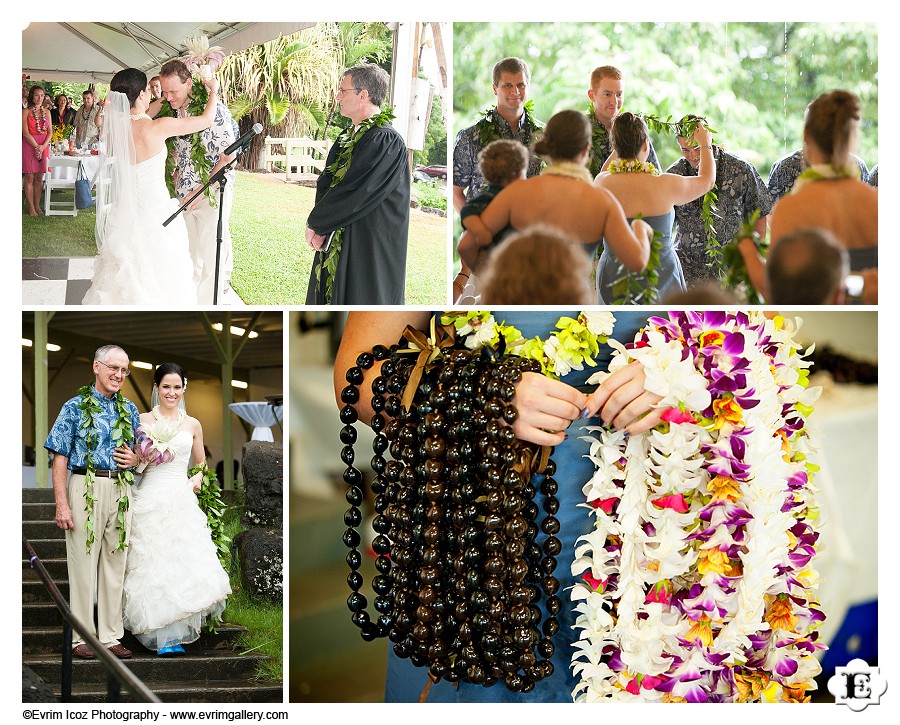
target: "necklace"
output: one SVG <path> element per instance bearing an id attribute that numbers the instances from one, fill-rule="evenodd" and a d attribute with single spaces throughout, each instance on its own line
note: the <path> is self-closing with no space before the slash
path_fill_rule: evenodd
<path id="1" fill-rule="evenodd" d="M 800 189 L 813 182 L 822 180 L 845 179 L 860 179 L 860 172 L 858 166 L 835 166 L 831 164 L 816 164 L 809 167 L 799 175 L 791 191 L 794 194 Z"/>
<path id="2" fill-rule="evenodd" d="M 541 175 L 552 175 L 565 176 L 581 180 L 590 184 L 594 181 L 590 172 L 585 165 L 569 161 L 556 162 L 545 167 L 541 170 Z"/>
<path id="3" fill-rule="evenodd" d="M 199 132 L 183 137 L 171 137 L 166 140 L 167 149 L 165 181 L 170 194 L 174 198 L 178 198 L 175 188 L 175 146 L 176 138 L 181 138 L 189 141 L 190 145 L 189 162 L 197 172 L 200 178 L 201 185 L 206 185 L 209 181 L 210 172 L 213 165 L 204 141 L 203 132 Z M 208 90 L 198 75 L 193 75 L 192 80 L 192 86 L 186 112 L 183 108 L 177 114 L 168 101 L 163 100 L 157 117 L 202 116 L 209 96 Z M 215 192 L 212 187 L 208 187 L 204 193 L 209 201 L 210 206 L 217 206 Z M 217 109 L 216 115 L 220 114 Z"/>
<path id="4" fill-rule="evenodd" d="M 642 162 L 636 159 L 618 159 L 610 163 L 607 170 L 610 174 L 623 173 L 644 173 L 654 175 L 658 175 L 659 171 L 654 165 L 646 161 Z"/>
<path id="5" fill-rule="evenodd" d="M 367 131 L 373 127 L 382 127 L 394 119 L 395 115 L 392 108 L 386 108 L 364 120 L 353 130 L 345 130 L 337 141 L 340 149 L 336 159 L 326 170 L 332 175 L 332 180 L 326 193 L 342 182 L 346 175 L 351 163 L 354 149 L 357 143 Z M 324 271 L 325 293 L 326 304 L 331 304 L 333 285 L 343 239 L 344 226 L 335 231 L 330 245 L 325 256 L 320 258 L 315 267 L 315 273 L 317 280 L 317 289 L 320 289 Z"/>
<path id="6" fill-rule="evenodd" d="M 86 548 L 88 555 L 95 540 L 94 519 L 94 506 L 97 500 L 94 495 L 95 467 L 93 455 L 99 442 L 98 422 L 96 416 L 103 411 L 94 394 L 93 385 L 85 385 L 77 391 L 82 397 L 77 407 L 82 411 L 81 429 L 85 431 L 86 454 L 85 465 L 85 509 L 88 515 L 84 525 L 87 534 Z M 133 471 L 126 469 L 118 469 L 115 486 L 119 489 L 117 527 L 120 536 L 115 551 L 124 551 L 126 547 L 126 535 L 125 514 L 130 506 L 126 488 L 133 484 L 134 476 Z M 110 440 L 117 445 L 123 445 L 134 440 L 131 415 L 125 398 L 117 392 L 113 397 L 116 409 L 116 418 L 110 433 Z"/>
<path id="7" fill-rule="evenodd" d="M 592 129 L 591 150 L 591 156 L 589 164 L 589 169 L 592 175 L 596 176 L 600 171 L 605 158 L 609 156 L 610 150 L 609 134 L 607 130 L 600 121 L 596 118 L 594 105 L 591 101 L 588 105 L 587 117 L 591 122 Z"/>
<path id="8" fill-rule="evenodd" d="M 164 420 L 177 428 L 186 417 L 186 412 L 183 408 L 178 408 L 175 415 L 171 417 L 163 414 L 159 405 L 155 405 L 151 411 L 157 420 Z"/>
<path id="9" fill-rule="evenodd" d="M 481 118 L 476 122 L 475 126 L 482 148 L 491 142 L 502 138 L 500 130 L 499 119 L 502 118 L 495 107 L 491 107 L 481 112 Z M 541 124 L 533 118 L 533 101 L 527 100 L 523 107 L 523 116 L 520 122 L 520 128 L 525 134 L 522 140 L 523 145 L 529 146 L 534 132 L 541 128 Z M 513 137 L 517 133 L 516 129 L 512 129 Z"/>
<path id="10" fill-rule="evenodd" d="M 36 106 L 32 112 L 36 125 L 36 133 L 41 134 L 46 133 L 48 128 L 45 114 L 41 111 L 39 116 L 39 110 Z"/>
<path id="11" fill-rule="evenodd" d="M 131 120 L 136 121 L 136 120 L 145 119 L 152 120 L 150 116 L 145 113 L 140 113 L 142 114 L 131 114 L 130 116 Z"/>

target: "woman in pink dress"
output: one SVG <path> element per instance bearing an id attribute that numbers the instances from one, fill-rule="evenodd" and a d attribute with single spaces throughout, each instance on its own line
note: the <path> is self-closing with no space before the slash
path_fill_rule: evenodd
<path id="1" fill-rule="evenodd" d="M 27 200 L 30 216 L 37 216 L 41 214 L 41 198 L 44 173 L 47 169 L 50 142 L 52 133 L 52 123 L 50 113 L 43 107 L 45 92 L 40 86 L 32 86 L 28 95 L 28 106 L 22 110 L 22 130 L 23 136 L 22 159 L 22 169 L 25 195 Z"/>

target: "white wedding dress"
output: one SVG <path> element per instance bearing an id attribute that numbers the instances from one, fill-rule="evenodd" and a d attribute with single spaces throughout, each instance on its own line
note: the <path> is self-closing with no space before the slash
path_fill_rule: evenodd
<path id="1" fill-rule="evenodd" d="M 228 577 L 219 561 L 204 514 L 188 481 L 187 473 L 193 440 L 190 430 L 178 430 L 171 443 L 177 455 L 173 461 L 148 468 L 139 483 L 134 486 L 131 495 L 132 520 L 124 586 L 124 625 L 149 649 L 156 650 L 162 647 L 196 641 L 207 618 L 220 616 L 231 591 Z"/>
<path id="2" fill-rule="evenodd" d="M 197 292 L 193 277 L 193 266 L 185 223 L 180 215 L 164 227 L 162 223 L 178 209 L 178 202 L 170 197 L 164 180 L 166 153 L 165 147 L 160 153 L 132 166 L 136 194 L 132 204 L 112 199 L 106 223 L 103 242 L 98 241 L 99 254 L 96 258 L 91 286 L 83 299 L 84 305 L 143 305 L 175 309 L 197 306 Z"/>

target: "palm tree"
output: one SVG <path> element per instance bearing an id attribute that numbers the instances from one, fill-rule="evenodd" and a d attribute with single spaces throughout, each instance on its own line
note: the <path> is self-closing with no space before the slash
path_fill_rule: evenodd
<path id="1" fill-rule="evenodd" d="M 323 136 L 329 120 L 328 114 L 341 73 L 349 60 L 357 58 L 359 52 L 387 54 L 391 48 L 389 33 L 382 23 L 320 23 L 306 29 L 228 56 L 219 71 L 223 99 L 243 132 L 259 122 L 266 131 L 253 139 L 241 163 L 245 168 L 255 169 L 266 135 L 280 137 Z M 384 40 L 383 32 L 388 32 L 388 40 Z"/>

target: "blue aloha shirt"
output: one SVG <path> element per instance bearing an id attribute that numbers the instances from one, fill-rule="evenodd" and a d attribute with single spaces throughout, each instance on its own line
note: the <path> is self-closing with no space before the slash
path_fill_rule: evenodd
<path id="1" fill-rule="evenodd" d="M 213 167 L 217 163 L 224 150 L 236 140 L 235 130 L 236 126 L 227 107 L 218 101 L 213 123 L 210 127 L 201 131 L 200 135 L 207 151 L 206 155 Z M 192 134 L 174 138 L 175 168 L 175 189 L 179 199 L 184 200 L 194 191 L 201 187 L 203 182 L 191 159 Z M 231 185 L 236 177 L 233 167 L 226 175 L 226 182 Z"/>
<path id="2" fill-rule="evenodd" d="M 723 246 L 731 242 L 743 223 L 758 209 L 761 217 L 769 215 L 773 205 L 766 186 L 754 166 L 748 162 L 714 145 L 714 154 L 716 162 L 716 180 L 717 210 L 713 224 L 719 244 Z M 676 226 L 675 247 L 683 269 L 685 279 L 689 287 L 703 281 L 720 281 L 718 271 L 709 265 L 710 260 L 707 254 L 707 237 L 701 217 L 702 201 L 702 197 L 683 205 L 675 207 Z M 668 168 L 666 172 L 686 176 L 697 176 L 697 171 L 682 157 Z"/>
<path id="3" fill-rule="evenodd" d="M 68 469 L 85 468 L 87 459 L 86 429 L 81 427 L 83 412 L 78 407 L 82 400 L 82 395 L 76 395 L 64 404 L 44 444 L 44 448 L 54 453 L 68 457 Z M 115 470 L 119 469 L 112 455 L 116 447 L 110 438 L 110 434 L 118 418 L 115 397 L 106 397 L 92 387 L 93 398 L 98 402 L 102 409 L 95 417 L 98 430 L 98 442 L 96 450 L 92 457 L 94 468 L 98 470 Z M 132 402 L 125 399 L 134 432 L 140 425 L 139 411 Z"/>
<path id="4" fill-rule="evenodd" d="M 592 143 L 592 151 L 588 167 L 592 176 L 597 177 L 603 164 L 612 152 L 611 141 L 608 133 L 593 113 L 586 114 L 592 125 L 592 141 L 595 137 L 595 134 L 598 128 L 602 129 L 604 133 L 601 138 Z M 647 160 L 657 168 L 657 170 L 661 170 L 661 166 L 651 140 L 649 148 L 649 154 Z"/>
<path id="5" fill-rule="evenodd" d="M 466 200 L 471 199 L 480 192 L 486 183 L 479 170 L 478 155 L 483 147 L 476 124 L 458 132 L 453 152 L 453 185 L 465 188 Z M 540 158 L 531 153 L 530 146 L 534 132 L 544 126 L 542 122 L 535 120 L 535 127 L 525 125 L 526 113 L 521 116 L 518 129 L 514 132 L 508 122 L 494 108 L 490 111 L 492 120 L 499 130 L 499 138 L 517 140 L 529 149 L 529 165 L 527 173 L 528 178 L 540 174 L 542 163 Z"/>
<path id="6" fill-rule="evenodd" d="M 874 187 L 878 188 L 878 164 L 876 164 L 871 170 L 868 175 L 867 183 Z"/>
<path id="7" fill-rule="evenodd" d="M 777 160 L 771 167 L 768 183 L 768 188 L 773 204 L 792 190 L 798 176 L 809 167 L 809 162 L 805 159 L 802 148 Z M 865 162 L 857 156 L 852 155 L 860 170 L 860 179 L 865 182 L 869 179 L 869 174 Z"/>

